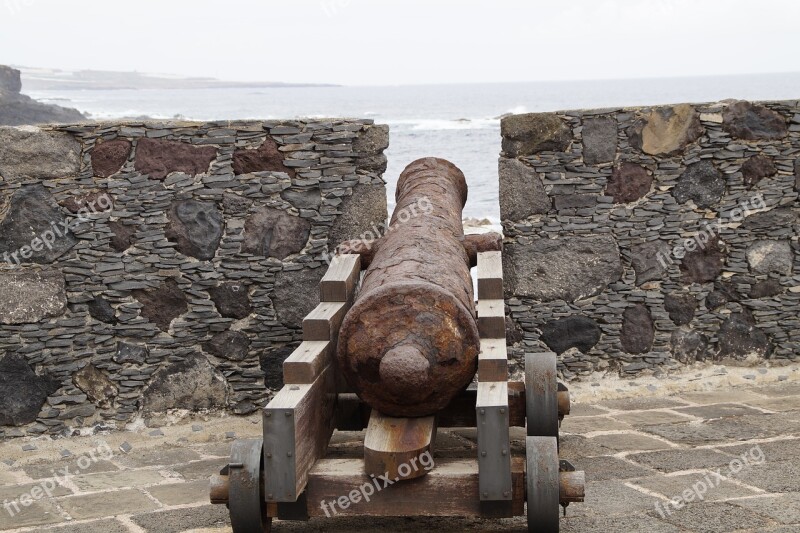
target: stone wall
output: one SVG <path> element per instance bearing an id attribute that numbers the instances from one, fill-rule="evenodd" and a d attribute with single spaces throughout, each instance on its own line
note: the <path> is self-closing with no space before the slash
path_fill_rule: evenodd
<path id="1" fill-rule="evenodd" d="M 595 370 L 617 370 L 625 376 L 703 360 L 753 364 L 797 358 L 800 347 L 800 203 L 800 104 L 796 101 L 757 103 L 727 101 L 714 104 L 567 112 L 510 116 L 502 122 L 503 152 L 500 161 L 500 202 L 506 241 L 504 260 L 512 353 L 518 362 L 524 353 L 549 349 L 559 353 L 560 367 L 568 380 Z"/>
<path id="2" fill-rule="evenodd" d="M 387 218 L 384 173 L 389 128 L 358 120 L 321 121 L 91 124 L 35 128 L 0 128 L 0 437 L 69 432 L 72 428 L 124 424 L 142 415 L 174 409 L 225 409 L 241 415 L 255 411 L 282 384 L 281 363 L 301 341 L 300 321 L 318 302 L 318 282 L 326 270 L 325 255 L 342 240 L 353 238 Z"/>

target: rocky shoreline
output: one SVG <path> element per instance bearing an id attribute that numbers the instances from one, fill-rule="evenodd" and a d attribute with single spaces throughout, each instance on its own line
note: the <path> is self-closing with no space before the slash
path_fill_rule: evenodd
<path id="1" fill-rule="evenodd" d="M 37 102 L 28 96 L 21 94 L 22 85 L 20 71 L 9 67 L 0 65 L 0 125 L 13 126 L 40 124 L 72 123 L 86 121 L 86 117 L 76 109 L 66 108 Z"/>

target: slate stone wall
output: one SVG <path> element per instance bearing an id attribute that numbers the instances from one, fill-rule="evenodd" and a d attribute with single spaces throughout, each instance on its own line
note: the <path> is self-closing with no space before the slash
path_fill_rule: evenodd
<path id="1" fill-rule="evenodd" d="M 556 350 L 565 379 L 571 379 L 595 370 L 616 370 L 626 376 L 704 360 L 765 364 L 764 360 L 796 360 L 800 351 L 800 202 L 800 103 L 796 101 L 755 103 L 727 101 L 713 104 L 566 112 L 510 116 L 502 122 L 503 152 L 500 161 L 500 203 L 506 239 L 504 257 L 511 350 L 519 370 L 524 352 Z"/>
<path id="2" fill-rule="evenodd" d="M 0 437 L 71 432 L 73 428 L 123 424 L 138 417 L 173 409 L 223 409 L 239 414 L 254 412 L 282 384 L 281 363 L 301 340 L 301 320 L 318 302 L 318 284 L 327 267 L 325 257 L 341 240 L 354 238 L 387 218 L 383 151 L 388 145 L 388 128 L 365 120 L 93 124 L 34 128 L 0 128 Z"/>

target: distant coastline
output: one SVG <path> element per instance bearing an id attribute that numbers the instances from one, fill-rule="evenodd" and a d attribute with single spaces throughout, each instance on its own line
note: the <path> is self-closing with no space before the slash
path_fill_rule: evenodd
<path id="1" fill-rule="evenodd" d="M 179 90 L 202 89 L 229 89 L 250 88 L 254 89 L 279 88 L 339 87 L 333 84 L 306 84 L 283 82 L 247 82 L 225 81 L 207 77 L 185 77 L 135 72 L 125 72 L 86 70 L 77 71 L 16 66 L 21 72 L 25 88 L 29 91 L 88 90 Z"/>

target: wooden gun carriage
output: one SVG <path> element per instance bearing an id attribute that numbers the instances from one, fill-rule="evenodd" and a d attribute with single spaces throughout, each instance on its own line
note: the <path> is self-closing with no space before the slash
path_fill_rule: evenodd
<path id="1" fill-rule="evenodd" d="M 558 456 L 559 421 L 570 412 L 569 392 L 558 383 L 555 353 L 526 353 L 524 382 L 509 382 L 501 256 L 502 238 L 496 234 L 464 236 L 461 218 L 468 191 L 463 173 L 446 160 L 428 158 L 410 164 L 398 183 L 397 206 L 387 234 L 377 241 L 344 243 L 320 284 L 321 304 L 303 320 L 303 342 L 283 365 L 285 386 L 263 410 L 263 439 L 235 441 L 229 464 L 211 482 L 211 502 L 229 506 L 234 533 L 269 532 L 272 519 L 301 520 L 323 516 L 470 516 L 495 518 L 527 515 L 529 531 L 558 531 L 560 505 L 584 501 L 584 475 Z M 438 458 L 435 447 L 437 428 L 470 427 L 477 429 L 477 451 L 472 458 Z M 334 431 L 364 431 L 364 458 L 326 457 Z M 513 454 L 510 427 L 527 427 L 525 455 Z M 470 269 L 477 265 L 478 297 L 476 305 Z"/>

